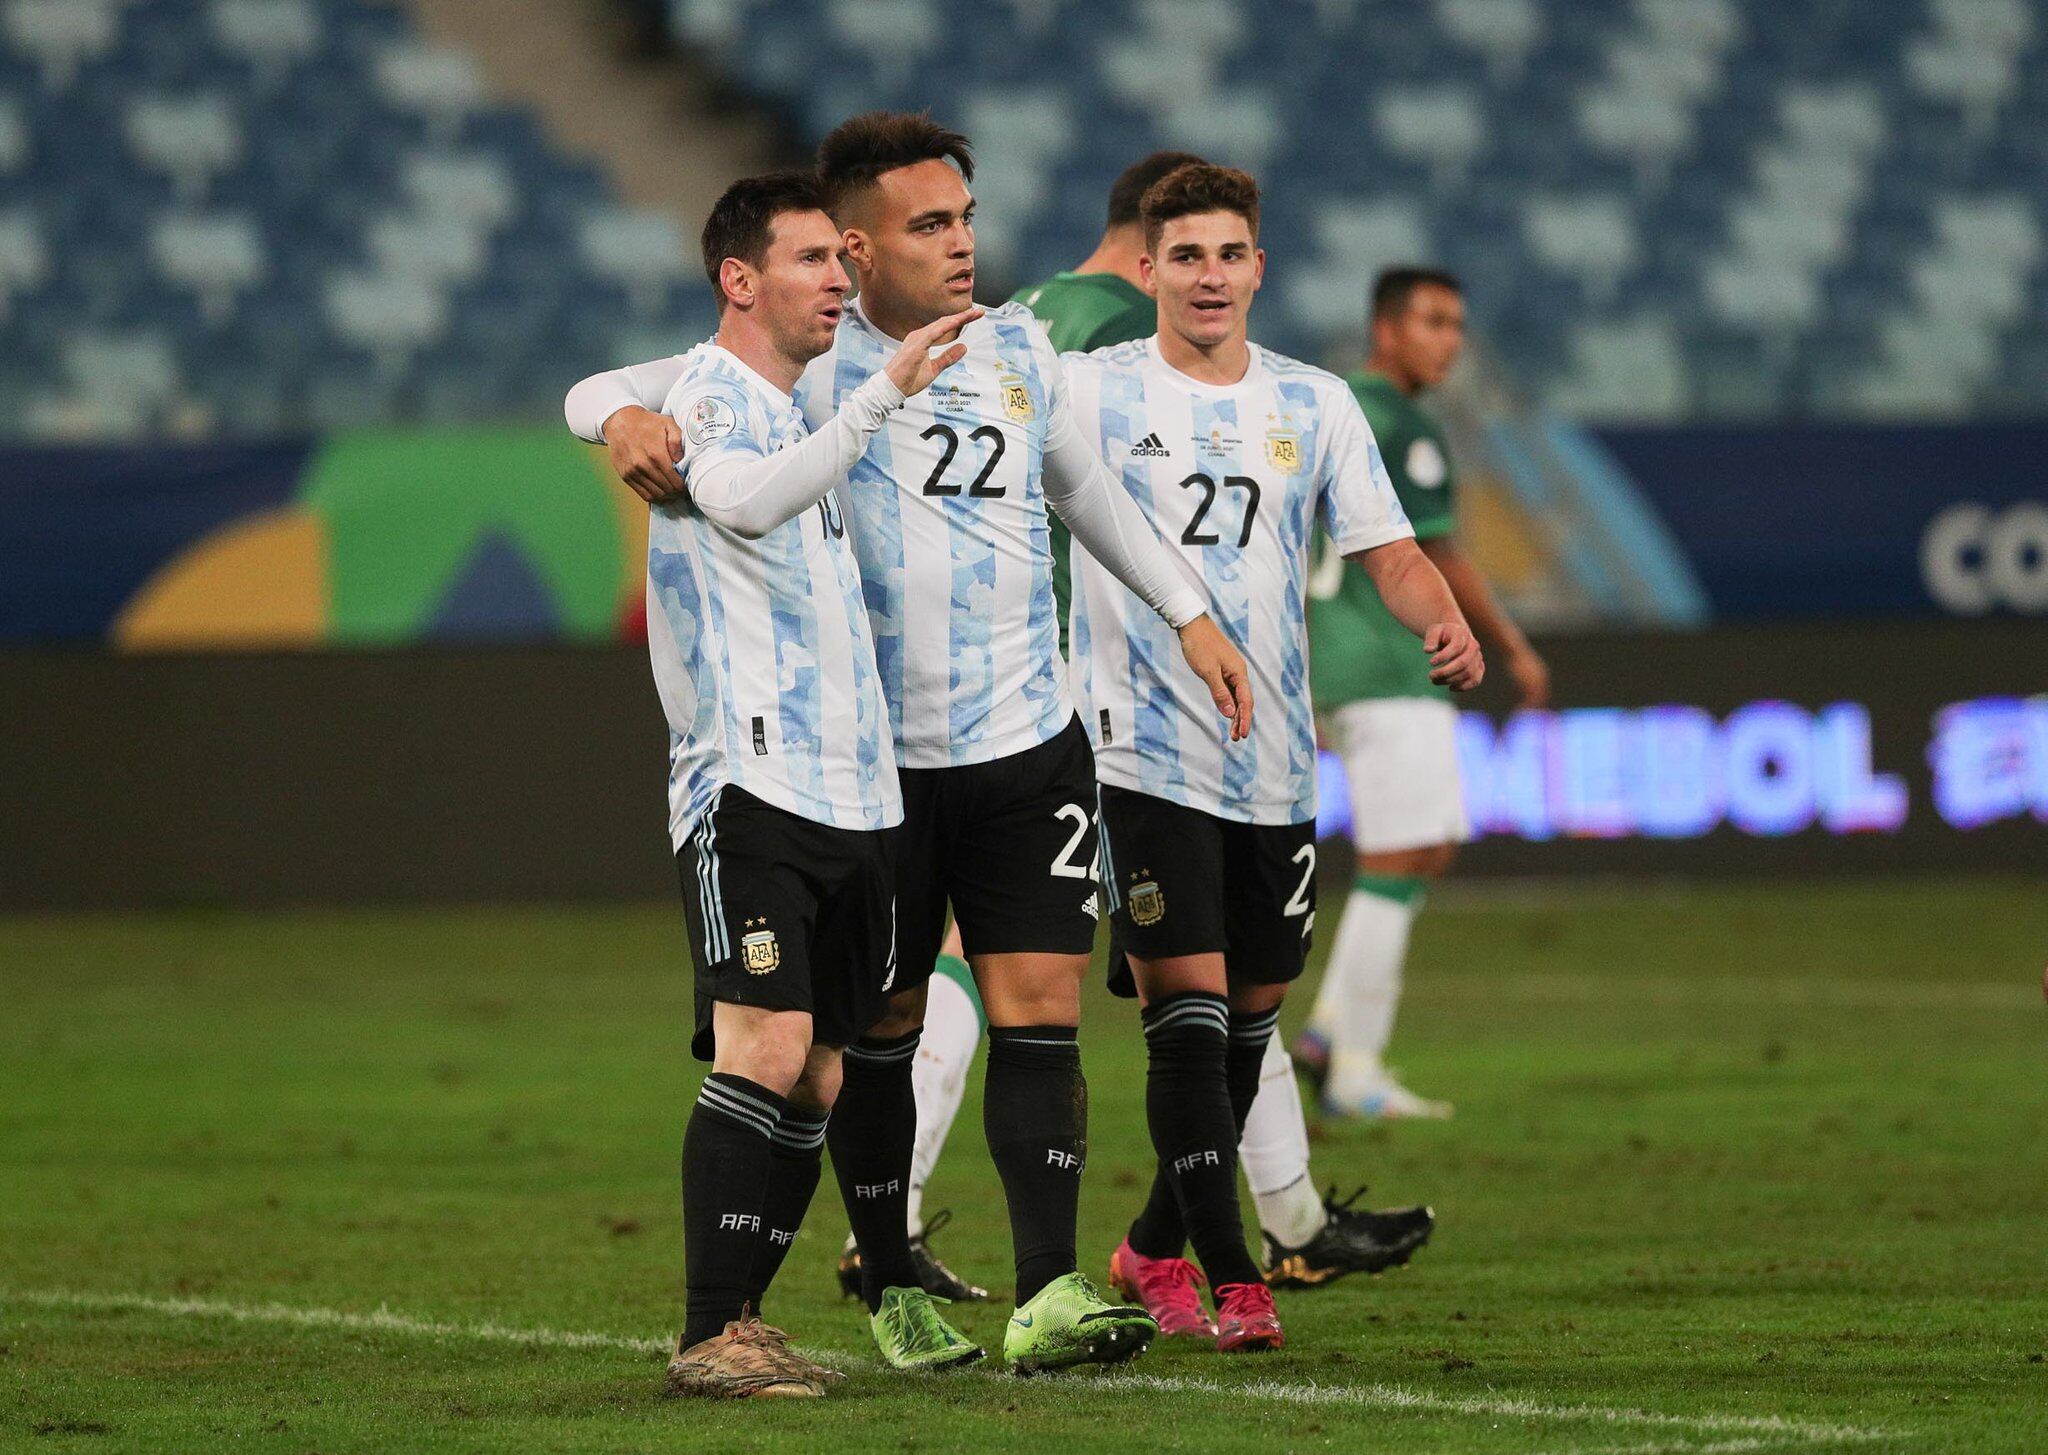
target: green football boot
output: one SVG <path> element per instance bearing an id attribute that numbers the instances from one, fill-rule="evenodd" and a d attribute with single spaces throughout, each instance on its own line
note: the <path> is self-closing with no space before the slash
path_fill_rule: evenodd
<path id="1" fill-rule="evenodd" d="M 984 1358 L 984 1351 L 947 1322 L 939 1313 L 937 1305 L 948 1300 L 938 1299 L 919 1288 L 891 1287 L 884 1289 L 880 1308 L 871 1317 L 872 1334 L 885 1360 L 897 1370 L 937 1370 L 961 1366 Z"/>
<path id="2" fill-rule="evenodd" d="M 1026 1375 L 1088 1363 L 1119 1364 L 1138 1357 L 1159 1333 L 1158 1323 L 1141 1308 L 1109 1303 L 1085 1277 L 1075 1271 L 1055 1279 L 1015 1312 L 1005 1329 L 1004 1354 L 1014 1371 Z"/>

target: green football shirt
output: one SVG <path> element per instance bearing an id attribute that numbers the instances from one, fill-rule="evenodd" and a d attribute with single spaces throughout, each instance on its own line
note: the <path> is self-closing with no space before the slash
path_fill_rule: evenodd
<path id="1" fill-rule="evenodd" d="M 1022 288 L 1011 301 L 1022 303 L 1045 325 L 1055 348 L 1062 352 L 1087 351 L 1148 337 L 1157 331 L 1155 301 L 1119 274 L 1061 272 L 1049 280 Z M 1067 652 L 1071 579 L 1069 531 L 1056 514 L 1049 513 L 1053 571 L 1061 652 Z"/>
<path id="2" fill-rule="evenodd" d="M 1326 537 L 1318 539 L 1319 561 L 1311 579 L 1310 641 L 1312 694 L 1316 709 L 1325 711 L 1358 700 L 1416 697 L 1448 700 L 1449 690 L 1430 682 L 1427 654 L 1419 640 L 1390 613 L 1363 567 L 1334 554 Z M 1438 422 L 1386 377 L 1372 374 L 1356 374 L 1347 379 L 1372 428 L 1389 476 L 1419 542 L 1443 536 L 1454 529 L 1453 477 L 1445 436 Z"/>

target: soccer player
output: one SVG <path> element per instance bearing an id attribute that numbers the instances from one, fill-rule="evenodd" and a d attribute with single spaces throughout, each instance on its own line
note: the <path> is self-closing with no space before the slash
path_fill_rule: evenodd
<path id="1" fill-rule="evenodd" d="M 1377 1210 L 1355 1207 L 1363 1188 L 1344 1198 L 1317 1194 L 1300 1087 L 1276 1031 L 1267 1044 L 1256 1096 L 1245 1120 L 1238 1151 L 1262 1231 L 1262 1268 L 1270 1285 L 1317 1286 L 1356 1271 L 1375 1272 L 1407 1261 L 1432 1232 L 1434 1217 L 1425 1206 Z M 1148 337 L 1159 330 L 1157 303 L 1143 288 L 1144 231 L 1140 208 L 1145 191 L 1171 171 L 1204 160 L 1187 152 L 1161 151 L 1141 159 L 1118 176 L 1111 190 L 1106 229 L 1094 252 L 1077 268 L 1021 290 L 1015 299 L 1031 308 L 1060 348 L 1082 352 Z M 959 1082 L 933 1074 L 918 1082 L 920 1168 L 927 1178 L 962 1090 Z M 947 1003 L 947 1014 L 929 1016 L 920 1052 L 940 1066 L 962 1064 L 972 1057 L 980 1035 L 978 1022 Z M 1055 522 L 1055 588 L 1061 607 L 1062 648 L 1066 646 L 1069 595 L 1067 540 Z"/>
<path id="2" fill-rule="evenodd" d="M 1164 1327 L 1215 1335 L 1221 1351 L 1278 1348 L 1284 1337 L 1271 1294 L 1245 1244 L 1237 1197 L 1237 1145 L 1288 985 L 1302 971 L 1315 908 L 1315 746 L 1307 676 L 1306 585 L 1312 536 L 1318 520 L 1342 554 L 1360 565 L 1398 619 L 1419 639 L 1435 681 L 1464 690 L 1482 677 L 1482 654 L 1445 581 L 1416 546 L 1359 408 L 1337 377 L 1258 348 L 1247 340 L 1248 311 L 1263 276 L 1257 183 L 1243 171 L 1197 163 L 1172 171 L 1143 196 L 1144 278 L 1159 303 L 1155 337 L 1066 360 L 1078 423 L 1122 469 L 1125 488 L 1207 583 L 1212 604 L 1244 647 L 1266 709 L 1248 742 L 1227 752 L 1206 733 L 1201 684 L 1170 660 L 1170 644 L 1086 554 L 1076 556 L 1073 637 L 1085 718 L 1097 750 L 1105 889 L 1113 920 L 1112 988 L 1139 997 L 1148 1052 L 1147 1117 L 1159 1163 L 1150 1198 L 1111 1260 L 1113 1281 L 1145 1301 Z M 1209 1326 L 1196 1289 L 1204 1275 L 1214 1288 L 1218 1318 Z M 1200 1271 L 1182 1257 L 1192 1241 Z"/>
<path id="3" fill-rule="evenodd" d="M 1095 929 L 1093 767 L 1057 647 L 1046 510 L 1050 503 L 1099 565 L 1157 616 L 1237 739 L 1251 731 L 1252 697 L 1244 661 L 1207 614 L 1207 600 L 1073 424 L 1057 354 L 1026 309 L 1004 304 L 962 331 L 968 356 L 943 385 L 889 418 L 849 473 L 847 529 L 859 563 L 906 804 L 898 882 L 897 979 L 887 1015 L 845 1053 L 845 1095 L 831 1124 L 831 1150 L 863 1256 L 863 1294 L 914 1279 L 914 1268 L 878 1266 L 876 1250 L 903 1239 L 906 1164 L 916 1127 L 911 1074 L 930 974 L 950 903 L 990 1022 L 984 1129 L 1009 1203 L 1019 1305 L 1005 1332 L 1005 1355 L 1024 1371 L 1132 1358 L 1157 1332 L 1142 1310 L 1108 1303 L 1077 1270 L 1074 1227 L 1085 1146 L 1085 1091 L 1077 1040 L 1080 992 Z M 974 281 L 972 158 L 966 139 L 920 115 L 873 113 L 846 122 L 820 144 L 819 173 L 861 287 L 831 349 L 806 370 L 796 395 L 808 418 L 828 417 L 918 329 L 969 304 Z M 662 398 L 677 361 L 636 366 L 583 382 L 574 427 L 586 437 L 632 437 L 628 450 L 652 458 L 667 446 L 667 429 L 644 409 Z"/>
<path id="4" fill-rule="evenodd" d="M 1365 573 L 1331 553 L 1319 562 L 1310 590 L 1314 704 L 1349 776 L 1357 872 L 1327 963 L 1309 1028 L 1296 1043 L 1296 1054 L 1319 1080 L 1326 1114 L 1357 1117 L 1448 1117 L 1453 1107 L 1415 1094 L 1386 1068 L 1383 1058 L 1393 1025 L 1410 931 L 1430 884 L 1448 871 L 1457 845 L 1469 837 L 1456 752 L 1454 710 L 1421 651 L 1386 609 Z M 1415 399 L 1447 378 L 1463 347 L 1464 309 L 1459 282 L 1446 272 L 1404 266 L 1384 271 L 1374 284 L 1368 369 L 1348 381 L 1379 442 L 1390 478 L 1426 554 L 1450 584 L 1465 615 L 1514 683 L 1523 706 L 1542 707 L 1549 699 L 1549 669 L 1500 604 L 1455 535 L 1454 479 L 1444 431 Z"/>
<path id="5" fill-rule="evenodd" d="M 978 313 L 964 309 L 916 331 L 811 434 L 790 393 L 806 364 L 832 345 L 850 285 L 814 178 L 785 172 L 735 182 L 715 204 L 702 235 L 705 266 L 720 294 L 718 335 L 682 358 L 666 404 L 687 438 L 687 502 L 653 513 L 647 575 L 650 658 L 671 731 L 669 810 L 696 978 L 695 1054 L 712 1062 L 686 1130 L 682 1163 L 687 1318 L 666 1378 L 670 1392 L 717 1396 L 820 1395 L 832 1374 L 795 1353 L 757 1311 L 812 1198 L 845 1047 L 880 1013 L 893 961 L 895 832 L 903 812 L 870 630 L 836 485 L 883 423 L 967 352 L 954 338 Z M 980 1350 L 943 1324 L 922 1288 L 891 1287 L 887 1317 L 933 1330 L 915 1363 L 938 1367 L 979 1357 Z"/>
<path id="6" fill-rule="evenodd" d="M 918 1120 L 908 1209 L 913 1252 L 923 1287 L 937 1295 L 970 1301 L 988 1297 L 986 1291 L 958 1276 L 930 1250 L 929 1235 L 947 1216 L 942 1212 L 928 1225 L 921 1216 L 922 1193 L 942 1151 L 965 1090 L 966 1076 L 985 1030 L 986 1020 L 955 926 L 949 933 L 934 973 L 913 1075 Z M 1201 160 L 1189 152 L 1157 151 L 1124 171 L 1111 189 L 1108 227 L 1094 253 L 1076 269 L 1020 291 L 1011 300 L 1031 310 L 1059 352 L 1084 351 L 1149 335 L 1156 328 L 1155 303 L 1136 283 L 1143 242 L 1137 207 L 1147 187 L 1178 165 Z M 1062 656 L 1067 652 L 1071 594 L 1070 533 L 1056 513 L 1048 520 L 1056 620 Z M 840 1256 L 837 1276 L 848 1293 L 858 1291 L 858 1247 L 850 1237 Z"/>

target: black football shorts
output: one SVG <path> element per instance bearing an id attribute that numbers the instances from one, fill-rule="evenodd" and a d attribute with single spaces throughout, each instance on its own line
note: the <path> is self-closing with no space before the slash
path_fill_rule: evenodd
<path id="1" fill-rule="evenodd" d="M 1106 784 L 1100 787 L 1103 884 L 1112 927 L 1110 989 L 1123 996 L 1136 994 L 1125 955 L 1147 960 L 1214 952 L 1223 952 L 1231 984 L 1285 984 L 1301 975 L 1311 941 L 1316 895 L 1314 824 L 1261 825 L 1228 820 L 1157 797 Z"/>
<path id="2" fill-rule="evenodd" d="M 945 768 L 900 770 L 905 810 L 898 859 L 898 986 L 928 978 L 942 938 L 949 902 L 969 955 L 1034 951 L 1086 955 L 1093 947 L 1097 923 L 1095 789 L 1092 750 L 1077 718 L 1058 734 L 1035 747 L 992 761 Z"/>
<path id="3" fill-rule="evenodd" d="M 695 978 L 696 1027 L 691 1050 L 701 1060 L 713 1059 L 712 1006 L 718 1002 L 811 1013 L 814 1043 L 844 1047 L 865 1032 L 884 1012 L 894 966 L 895 829 L 858 832 L 815 823 L 729 785 L 721 789 L 677 854 Z"/>

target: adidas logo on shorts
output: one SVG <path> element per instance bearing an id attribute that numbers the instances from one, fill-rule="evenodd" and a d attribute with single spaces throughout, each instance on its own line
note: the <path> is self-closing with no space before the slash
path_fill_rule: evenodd
<path id="1" fill-rule="evenodd" d="M 1132 447 L 1130 452 L 1133 457 L 1165 457 L 1170 455 L 1170 450 L 1165 447 L 1156 433 L 1149 433 Z"/>

